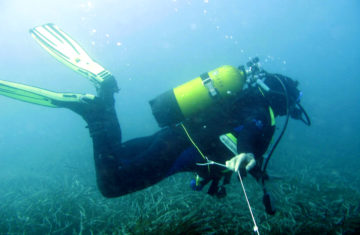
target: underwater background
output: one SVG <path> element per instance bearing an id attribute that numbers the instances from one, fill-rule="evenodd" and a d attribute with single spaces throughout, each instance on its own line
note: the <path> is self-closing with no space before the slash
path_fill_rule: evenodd
<path id="1" fill-rule="evenodd" d="M 360 2 L 355 0 L 340 1 L 282 0 L 261 1 L 239 0 L 93 0 L 89 1 L 75 0 L 50 1 L 40 0 L 0 1 L 0 79 L 22 83 L 59 92 L 96 93 L 90 82 L 52 58 L 29 36 L 28 29 L 52 21 L 75 39 L 96 60 L 115 75 L 121 90 L 116 96 L 116 106 L 124 140 L 151 134 L 159 129 L 152 115 L 148 101 L 161 93 L 222 65 L 243 65 L 257 55 L 265 71 L 283 74 L 299 81 L 303 93 L 302 104 L 313 122 L 310 128 L 298 121 L 290 120 L 287 130 L 269 165 L 268 171 L 283 178 L 268 182 L 268 189 L 274 196 L 278 210 L 277 215 L 269 216 L 263 210 L 261 185 L 248 176 L 244 181 L 261 234 L 356 234 L 360 232 L 360 155 L 360 77 L 358 71 L 360 67 Z M 208 196 L 205 192 L 194 192 L 188 187 L 193 174 L 177 174 L 148 189 L 114 199 L 103 198 L 96 186 L 91 140 L 85 122 L 77 115 L 65 109 L 54 109 L 28 104 L 0 96 L 0 234 L 252 234 L 252 222 L 240 185 L 234 176 L 226 198 L 220 199 Z"/>

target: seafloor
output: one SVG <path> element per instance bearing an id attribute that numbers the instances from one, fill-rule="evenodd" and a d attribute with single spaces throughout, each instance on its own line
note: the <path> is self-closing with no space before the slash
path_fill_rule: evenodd
<path id="1" fill-rule="evenodd" d="M 228 197 L 220 199 L 209 196 L 203 192 L 193 192 L 188 185 L 193 174 L 188 173 L 175 175 L 148 189 L 115 199 L 107 199 L 102 197 L 95 186 L 93 176 L 75 170 L 70 174 L 59 174 L 55 177 L 16 174 L 0 182 L 0 234 L 252 234 L 253 224 L 240 185 L 234 176 L 228 190 Z M 279 151 L 277 160 L 269 167 L 283 178 L 267 182 L 268 188 L 276 199 L 277 213 L 273 216 L 269 216 L 263 211 L 261 186 L 249 176 L 244 181 L 261 234 L 360 234 L 360 210 L 359 177 L 357 171 L 341 170 L 331 161 L 309 161 L 309 157 L 301 153 L 286 159 L 284 151 Z"/>

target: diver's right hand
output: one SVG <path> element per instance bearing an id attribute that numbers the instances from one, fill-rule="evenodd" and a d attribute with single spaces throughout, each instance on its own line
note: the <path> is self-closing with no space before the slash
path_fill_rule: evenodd
<path id="1" fill-rule="evenodd" d="M 226 167 L 231 170 L 235 172 L 239 171 L 239 169 L 241 173 L 245 173 L 249 171 L 254 167 L 255 167 L 256 163 L 254 156 L 252 153 L 242 153 L 237 155 L 231 159 L 227 161 L 226 162 Z"/>

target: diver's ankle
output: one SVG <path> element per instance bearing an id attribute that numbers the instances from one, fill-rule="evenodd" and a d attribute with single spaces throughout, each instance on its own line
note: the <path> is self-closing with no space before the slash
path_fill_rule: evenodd
<path id="1" fill-rule="evenodd" d="M 115 80 L 114 76 L 108 76 L 104 81 L 100 83 L 98 88 L 97 89 L 97 93 L 98 97 L 102 97 L 111 96 L 115 93 L 117 93 L 119 90 L 116 79 Z"/>

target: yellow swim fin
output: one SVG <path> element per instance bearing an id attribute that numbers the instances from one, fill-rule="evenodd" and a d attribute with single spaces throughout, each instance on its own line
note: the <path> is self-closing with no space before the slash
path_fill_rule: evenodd
<path id="1" fill-rule="evenodd" d="M 111 73 L 99 64 L 90 58 L 90 57 L 80 45 L 67 34 L 54 24 L 49 23 L 30 29 L 30 33 L 35 40 L 51 55 L 59 61 L 88 79 L 95 84 L 96 87 L 105 80 L 109 77 L 113 77 Z"/>
<path id="2" fill-rule="evenodd" d="M 0 95 L 6 96 L 15 99 L 26 102 L 54 108 L 64 107 L 58 104 L 72 102 L 81 102 L 85 97 L 88 99 L 93 100 L 96 96 L 88 94 L 84 95 L 72 93 L 58 93 L 46 90 L 17 83 L 0 80 Z"/>

